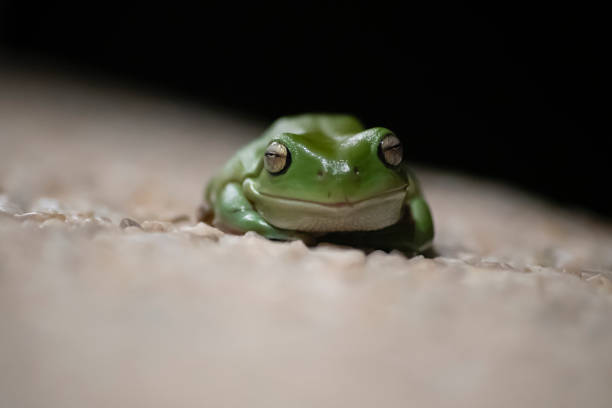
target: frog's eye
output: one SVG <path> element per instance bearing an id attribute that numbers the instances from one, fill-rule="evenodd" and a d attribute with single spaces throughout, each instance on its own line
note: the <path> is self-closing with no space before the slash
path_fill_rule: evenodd
<path id="1" fill-rule="evenodd" d="M 386 164 L 392 166 L 396 166 L 400 164 L 403 158 L 403 147 L 398 137 L 392 134 L 389 134 L 384 137 L 380 143 L 379 148 L 379 155 L 382 161 Z"/>
<path id="2" fill-rule="evenodd" d="M 267 148 L 264 154 L 264 166 L 267 171 L 273 174 L 278 174 L 282 172 L 288 168 L 290 161 L 290 154 L 287 148 L 282 144 L 278 142 L 272 142 Z"/>

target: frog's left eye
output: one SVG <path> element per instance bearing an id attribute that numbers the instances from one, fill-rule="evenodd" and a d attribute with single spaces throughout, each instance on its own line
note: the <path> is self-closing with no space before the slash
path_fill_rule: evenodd
<path id="1" fill-rule="evenodd" d="M 392 166 L 396 166 L 400 164 L 403 158 L 403 147 L 401 142 L 398 137 L 393 134 L 389 134 L 384 137 L 380 143 L 379 148 L 379 155 L 382 161 L 386 164 Z"/>
<path id="2" fill-rule="evenodd" d="M 290 163 L 291 159 L 290 154 L 287 148 L 282 144 L 278 142 L 272 142 L 267 148 L 264 154 L 264 166 L 267 171 L 273 174 L 278 174 L 286 170 Z"/>

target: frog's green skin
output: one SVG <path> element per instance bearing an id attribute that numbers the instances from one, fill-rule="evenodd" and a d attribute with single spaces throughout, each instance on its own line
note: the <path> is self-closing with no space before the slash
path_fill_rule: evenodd
<path id="1" fill-rule="evenodd" d="M 239 150 L 207 185 L 205 197 L 209 210 L 207 218 L 214 225 L 227 231 L 239 233 L 254 231 L 270 239 L 281 240 L 303 239 L 307 243 L 330 242 L 367 248 L 388 250 L 397 249 L 406 253 L 422 252 L 431 246 L 434 230 L 429 208 L 422 195 L 416 179 L 404 162 L 395 167 L 385 165 L 378 154 L 379 142 L 392 131 L 381 127 L 365 129 L 356 118 L 346 115 L 306 114 L 297 116 L 280 118 L 260 137 Z M 282 174 L 271 174 L 263 166 L 264 153 L 272 141 L 283 143 L 290 153 L 290 164 Z M 404 151 L 411 146 L 403 139 Z"/>

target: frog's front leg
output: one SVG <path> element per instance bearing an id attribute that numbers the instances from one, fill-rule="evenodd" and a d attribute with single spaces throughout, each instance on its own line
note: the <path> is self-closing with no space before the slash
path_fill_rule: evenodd
<path id="1" fill-rule="evenodd" d="M 414 225 L 413 229 L 414 229 L 412 241 L 417 249 L 417 252 L 423 252 L 429 249 L 432 245 L 434 234 L 434 226 L 429 207 L 427 203 L 422 196 L 417 196 L 407 201 L 406 206 Z"/>
<path id="2" fill-rule="evenodd" d="M 254 231 L 263 236 L 269 239 L 280 240 L 288 240 L 305 239 L 294 232 L 279 229 L 269 224 L 253 207 L 244 195 L 241 186 L 237 183 L 228 183 L 220 192 L 214 205 L 214 210 L 215 216 L 213 222 L 214 225 L 233 232 L 243 233 L 249 231 Z"/>

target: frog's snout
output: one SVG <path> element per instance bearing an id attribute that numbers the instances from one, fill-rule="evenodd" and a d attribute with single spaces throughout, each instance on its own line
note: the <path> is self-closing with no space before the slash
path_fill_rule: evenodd
<path id="1" fill-rule="evenodd" d="M 320 187 L 322 195 L 329 203 L 336 203 L 340 205 L 349 205 L 355 201 L 354 192 L 358 190 L 361 182 L 361 178 L 360 171 L 358 166 L 345 166 L 341 168 L 337 167 L 332 169 L 322 167 L 316 170 L 315 176 L 316 184 Z"/>
<path id="2" fill-rule="evenodd" d="M 355 179 L 359 179 L 360 174 L 360 170 L 358 166 L 354 165 L 354 166 L 345 165 L 343 166 L 337 166 L 336 168 L 328 169 L 324 167 L 319 168 L 316 172 L 316 175 L 319 180 L 327 179 L 331 177 L 338 180 Z"/>

